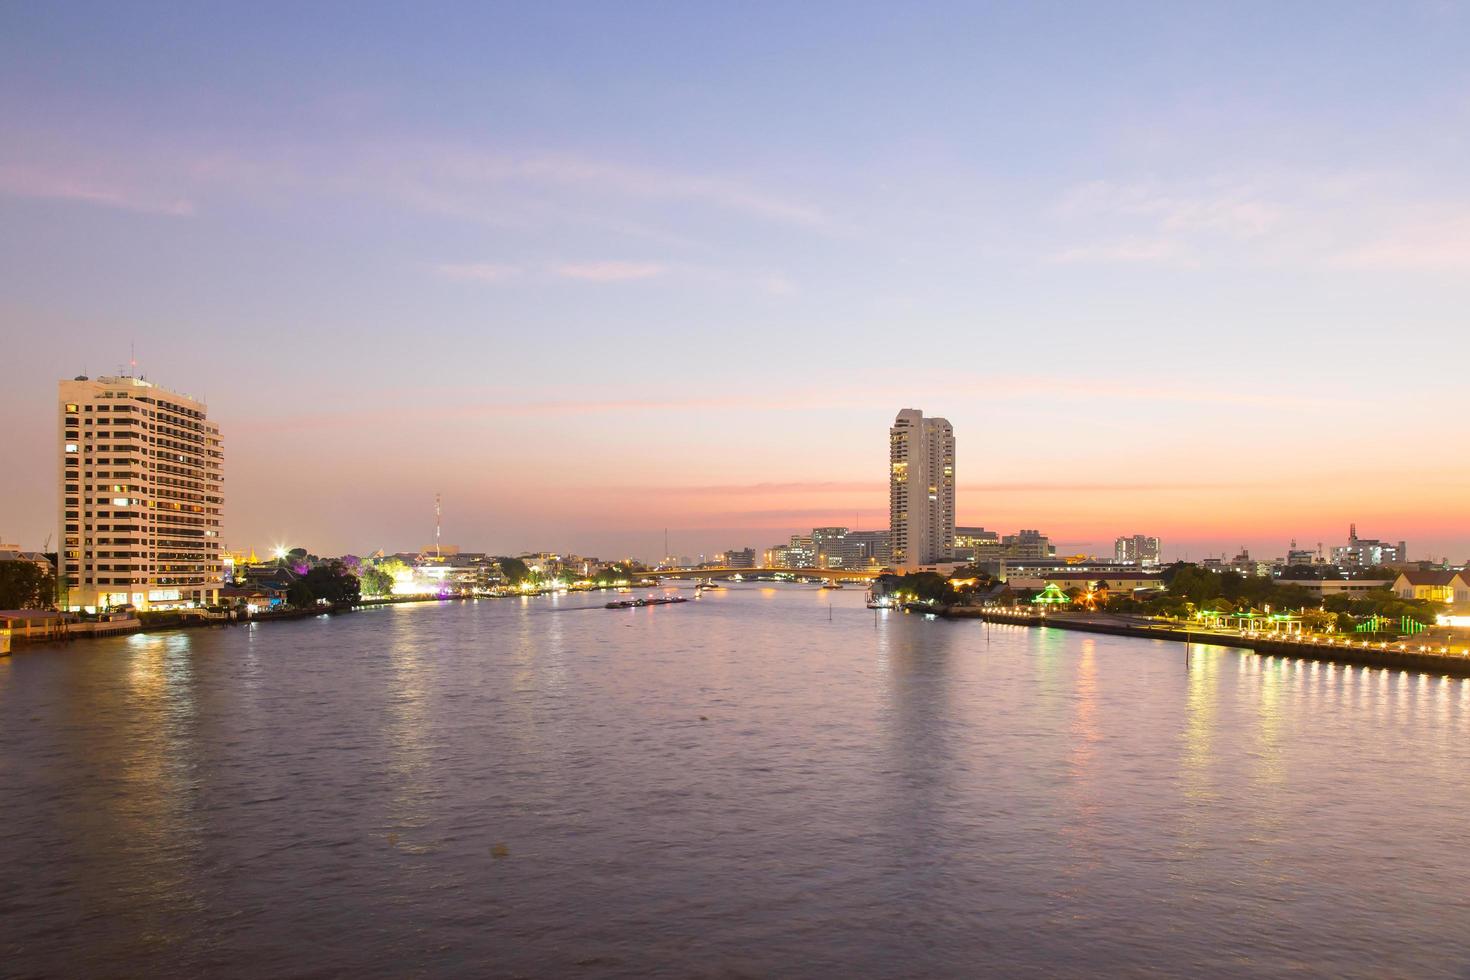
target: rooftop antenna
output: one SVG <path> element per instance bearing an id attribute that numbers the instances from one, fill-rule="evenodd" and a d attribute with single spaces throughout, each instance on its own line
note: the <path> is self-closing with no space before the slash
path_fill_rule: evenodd
<path id="1" fill-rule="evenodd" d="M 135 353 L 135 342 L 130 341 L 130 355 L 129 366 L 130 372 L 129 376 L 137 378 L 137 363 Z"/>
<path id="2" fill-rule="evenodd" d="M 441 544 L 442 495 L 436 492 L 435 499 L 435 542 L 436 560 L 442 559 Z"/>

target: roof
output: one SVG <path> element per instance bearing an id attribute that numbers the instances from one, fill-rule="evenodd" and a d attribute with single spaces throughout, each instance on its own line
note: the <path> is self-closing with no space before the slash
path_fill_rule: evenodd
<path id="1" fill-rule="evenodd" d="M 1415 570 L 1400 571 L 1400 578 L 1415 586 L 1449 586 L 1463 573 L 1456 571 L 1447 571 L 1433 570 L 1429 571 Z"/>
<path id="2" fill-rule="evenodd" d="M 61 619 L 63 614 L 53 610 L 45 610 L 25 609 L 23 610 L 0 610 L 0 619 L 7 620 L 24 620 L 29 621 L 34 620 Z"/>
<path id="3" fill-rule="evenodd" d="M 224 585 L 219 590 L 219 595 L 226 596 L 266 595 L 273 592 L 283 591 L 264 584 L 251 584 L 249 585 Z"/>

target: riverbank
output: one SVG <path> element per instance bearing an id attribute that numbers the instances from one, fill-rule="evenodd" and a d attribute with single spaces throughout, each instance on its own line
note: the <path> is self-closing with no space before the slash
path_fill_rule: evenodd
<path id="1" fill-rule="evenodd" d="M 12 649 L 23 645 L 65 642 L 76 639 L 89 639 L 155 630 L 229 626 L 304 619 L 403 604 L 460 602 L 533 597 L 550 594 L 544 591 L 463 596 L 459 595 L 448 596 L 432 595 L 375 597 L 329 607 L 292 608 L 232 616 L 224 613 L 203 614 L 198 610 L 144 612 L 133 618 L 110 620 L 88 620 L 70 621 L 50 630 L 12 631 L 9 637 Z M 610 591 L 611 588 L 579 591 Z"/>
<path id="2" fill-rule="evenodd" d="M 934 608 L 933 615 L 948 619 L 971 619 L 997 623 L 1231 647 L 1250 650 L 1262 656 L 1276 656 L 1414 671 L 1470 678 L 1470 655 L 1447 647 L 1403 641 L 1377 641 L 1338 637 L 1303 636 L 1296 638 L 1194 629 L 1174 623 L 1143 620 L 1133 621 L 1106 614 L 1072 613 L 1038 613 L 979 607 Z"/>

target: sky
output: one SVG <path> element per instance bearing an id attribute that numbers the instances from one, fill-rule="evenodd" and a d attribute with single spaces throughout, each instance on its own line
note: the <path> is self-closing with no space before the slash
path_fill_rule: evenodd
<path id="1" fill-rule="evenodd" d="M 148 379 L 206 400 L 226 439 L 226 545 L 242 549 L 300 545 L 320 554 L 417 549 L 433 539 L 435 493 L 443 494 L 443 539 L 469 550 L 659 557 L 666 528 L 675 555 L 771 545 L 813 525 L 887 526 L 887 426 L 905 406 L 948 418 L 956 429 L 959 524 L 1042 529 L 1065 551 L 1108 553 L 1117 534 L 1159 534 L 1170 557 L 1341 543 L 1347 532 L 1409 542 L 1411 558 L 1470 559 L 1470 463 L 1465 446 L 1470 304 L 1470 5 L 1458 2 L 1276 3 L 1082 3 L 0 4 L 0 419 L 0 539 L 37 549 L 56 526 L 56 381 L 125 370 L 131 349 Z"/>

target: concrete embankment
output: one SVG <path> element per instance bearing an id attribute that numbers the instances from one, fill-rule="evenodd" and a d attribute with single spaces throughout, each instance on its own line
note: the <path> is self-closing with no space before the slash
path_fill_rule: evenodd
<path id="1" fill-rule="evenodd" d="M 1190 630 L 1171 624 L 1132 623 L 1092 617 L 1082 614 L 1034 614 L 966 607 L 933 610 L 939 617 L 954 619 L 975 619 L 989 622 L 1248 649 L 1261 655 L 1390 668 L 1470 678 L 1470 655 L 1424 648 L 1412 641 L 1390 642 L 1352 640 L 1345 637 L 1292 640 L 1274 639 L 1257 635 Z"/>

